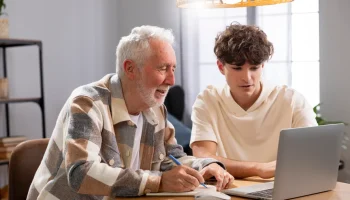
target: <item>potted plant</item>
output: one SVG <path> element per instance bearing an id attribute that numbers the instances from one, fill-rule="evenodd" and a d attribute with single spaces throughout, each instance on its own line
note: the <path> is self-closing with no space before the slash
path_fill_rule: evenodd
<path id="1" fill-rule="evenodd" d="M 343 123 L 344 125 L 348 125 L 347 123 L 340 121 L 329 121 L 322 117 L 320 111 L 320 107 L 321 103 L 320 103 L 314 107 L 313 110 L 316 115 L 316 120 L 319 126 L 321 125 L 334 124 Z M 339 165 L 339 170 L 343 169 L 345 164 L 343 160 L 340 160 Z"/>
<path id="2" fill-rule="evenodd" d="M 0 38 L 7 38 L 9 37 L 8 30 L 8 18 L 3 16 L 7 15 L 6 14 L 5 15 L 4 10 L 6 7 L 6 3 L 5 5 L 4 0 L 0 0 Z"/>
<path id="3" fill-rule="evenodd" d="M 340 121 L 329 121 L 325 119 L 321 116 L 320 109 L 320 105 L 322 104 L 320 103 L 314 107 L 313 110 L 316 115 L 316 120 L 319 126 L 320 125 L 334 124 L 343 123 L 345 125 L 347 125 L 347 123 Z"/>

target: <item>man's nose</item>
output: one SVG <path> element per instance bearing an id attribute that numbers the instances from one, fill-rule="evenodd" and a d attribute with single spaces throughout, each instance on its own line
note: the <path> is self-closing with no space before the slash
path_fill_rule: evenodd
<path id="1" fill-rule="evenodd" d="M 175 75 L 173 70 L 172 69 L 168 69 L 170 70 L 167 70 L 167 76 L 166 74 L 165 84 L 169 85 L 170 86 L 174 85 L 175 83 Z"/>
<path id="2" fill-rule="evenodd" d="M 251 77 L 251 72 L 248 70 L 243 70 L 242 72 L 242 76 L 241 77 L 243 81 L 248 83 L 250 81 Z"/>

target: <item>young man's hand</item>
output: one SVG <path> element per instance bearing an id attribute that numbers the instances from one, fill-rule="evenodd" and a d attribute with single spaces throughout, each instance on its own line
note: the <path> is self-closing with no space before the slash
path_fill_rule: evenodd
<path id="1" fill-rule="evenodd" d="M 185 192 L 194 190 L 195 188 L 199 186 L 199 183 L 204 183 L 204 179 L 201 174 L 197 171 L 189 167 L 182 165 L 181 166 L 177 166 L 170 170 L 165 172 L 163 172 L 161 179 L 160 185 L 159 192 Z"/>
<path id="2" fill-rule="evenodd" d="M 229 188 L 232 184 L 234 180 L 234 178 L 230 173 L 225 170 L 219 165 L 217 163 L 213 163 L 203 168 L 199 173 L 205 178 L 203 179 L 207 179 L 213 176 L 216 178 L 217 182 L 216 187 L 218 191 Z"/>
<path id="3" fill-rule="evenodd" d="M 265 179 L 274 177 L 275 173 L 276 163 L 276 161 L 271 161 L 273 162 L 265 163 L 258 163 L 256 166 L 257 175 L 260 177 Z"/>

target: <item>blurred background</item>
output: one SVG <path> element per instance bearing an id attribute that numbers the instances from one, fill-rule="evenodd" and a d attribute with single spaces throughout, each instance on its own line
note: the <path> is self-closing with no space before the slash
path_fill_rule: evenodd
<path id="1" fill-rule="evenodd" d="M 209 9 L 177 9 L 175 0 L 107 0 L 103 1 L 91 0 L 62 0 L 58 1 L 32 0 L 4 0 L 7 6 L 5 10 L 9 23 L 10 38 L 42 40 L 43 44 L 43 70 L 46 123 L 46 134 L 50 137 L 58 115 L 64 103 L 74 88 L 99 79 L 106 74 L 115 72 L 115 50 L 121 36 L 128 35 L 133 27 L 143 25 L 154 25 L 173 29 L 176 41 L 175 48 L 177 57 L 176 84 L 181 86 L 185 93 L 185 111 L 182 122 L 190 128 L 191 107 L 198 93 L 209 84 L 222 84 L 225 80 L 217 69 L 213 52 L 214 40 L 217 33 L 233 22 L 244 24 L 255 24 L 265 31 L 275 48 L 275 55 L 265 66 L 263 77 L 273 82 L 290 86 L 303 94 L 313 107 L 321 102 L 320 112 L 325 119 L 350 123 L 350 86 L 349 81 L 350 67 L 348 63 L 350 40 L 350 25 L 348 21 L 350 17 L 350 0 L 296 0 L 292 3 L 261 7 Z M 40 96 L 38 49 L 34 46 L 30 47 L 11 48 L 7 50 L 7 60 L 9 91 L 10 97 Z M 40 138 L 42 134 L 40 109 L 36 104 L 30 103 L 10 104 L 10 121 L 11 135 L 24 135 L 29 139 Z M 345 163 L 345 168 L 339 172 L 339 181 L 350 182 L 349 126 L 347 126 L 342 149 L 342 158 Z M 4 105 L 0 103 L 0 137 L 6 136 L 6 125 Z M 7 183 L 7 166 L 0 166 L 0 187 Z M 3 77 L 3 64 L 1 60 L 0 65 L 0 77 Z M 0 60 L 4 59 L 1 51 Z"/>

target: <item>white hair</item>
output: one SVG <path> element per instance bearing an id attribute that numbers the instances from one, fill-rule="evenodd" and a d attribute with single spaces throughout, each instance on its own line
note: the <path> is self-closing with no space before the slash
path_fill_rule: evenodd
<path id="1" fill-rule="evenodd" d="M 142 26 L 133 28 L 130 34 L 121 38 L 117 47 L 116 52 L 116 71 L 119 77 L 122 77 L 124 74 L 123 64 L 126 59 L 132 60 L 136 63 L 138 67 L 141 67 L 146 59 L 151 55 L 152 51 L 149 44 L 149 39 L 155 39 L 167 42 L 172 45 L 174 42 L 174 36 L 171 30 L 158 27 L 154 26 L 144 25 Z"/>

